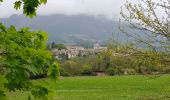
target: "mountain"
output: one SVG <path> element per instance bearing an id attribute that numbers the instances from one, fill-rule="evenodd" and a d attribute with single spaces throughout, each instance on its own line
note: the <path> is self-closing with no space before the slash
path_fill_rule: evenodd
<path id="1" fill-rule="evenodd" d="M 49 41 L 47 42 L 52 42 L 68 44 L 84 45 L 91 46 L 95 41 L 104 43 L 108 40 L 111 35 L 112 37 L 112 33 L 114 33 L 114 36 L 119 37 L 117 36 L 121 37 L 122 41 L 125 38 L 118 34 L 120 33 L 118 29 L 118 22 L 97 17 L 82 15 L 78 15 L 70 16 L 59 14 L 55 14 L 57 15 L 42 16 L 38 16 L 34 18 L 28 18 L 22 15 L 14 15 L 8 18 L 4 18 L 0 19 L 1 23 L 2 22 L 8 27 L 11 25 L 15 25 L 17 28 L 28 27 L 32 28 L 34 30 L 40 30 L 45 31 L 49 33 Z"/>

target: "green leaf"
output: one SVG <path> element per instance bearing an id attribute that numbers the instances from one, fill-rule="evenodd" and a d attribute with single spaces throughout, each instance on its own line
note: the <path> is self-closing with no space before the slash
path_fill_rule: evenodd
<path id="1" fill-rule="evenodd" d="M 59 76 L 59 64 L 55 63 L 52 63 L 54 64 L 50 66 L 48 70 L 48 74 L 49 78 L 53 79 L 51 80 L 56 80 Z"/>
<path id="2" fill-rule="evenodd" d="M 40 0 L 40 3 L 46 4 L 47 2 L 47 0 Z"/>
<path id="3" fill-rule="evenodd" d="M 3 31 L 1 32 L 6 32 L 6 28 L 1 22 L 0 25 L 0 32 Z"/>
<path id="4" fill-rule="evenodd" d="M 20 9 L 22 1 L 21 3 L 21 1 L 17 1 L 14 3 L 14 7 L 16 10 Z"/>
<path id="5" fill-rule="evenodd" d="M 43 100 L 48 100 L 47 96 L 49 91 L 47 91 L 49 90 L 41 86 L 35 86 L 33 90 L 31 92 L 33 96 L 37 99 L 37 98 Z"/>
<path id="6" fill-rule="evenodd" d="M 36 10 L 39 6 L 40 4 L 39 0 L 24 0 L 23 13 L 28 16 L 31 17 L 36 16 Z"/>
<path id="7" fill-rule="evenodd" d="M 31 96 L 28 96 L 28 100 L 31 100 Z"/>
<path id="8" fill-rule="evenodd" d="M 7 100 L 7 98 L 4 92 L 5 91 L 1 91 L 0 89 L 0 100 Z"/>

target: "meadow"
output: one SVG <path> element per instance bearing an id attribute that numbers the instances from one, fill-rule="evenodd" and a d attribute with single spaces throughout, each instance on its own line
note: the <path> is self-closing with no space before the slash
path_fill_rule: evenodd
<path id="1" fill-rule="evenodd" d="M 33 82 L 36 84 L 44 84 L 54 92 L 50 95 L 54 98 L 50 100 L 170 100 L 170 75 L 162 75 L 158 77 L 156 76 L 149 76 L 136 75 L 132 76 L 114 76 L 94 77 L 60 77 L 60 79 L 55 83 L 57 84 L 49 85 L 46 79 L 42 80 L 37 80 Z M 28 94 L 26 93 L 17 92 L 15 93 L 8 93 L 9 99 L 12 100 L 26 100 L 26 98 Z"/>

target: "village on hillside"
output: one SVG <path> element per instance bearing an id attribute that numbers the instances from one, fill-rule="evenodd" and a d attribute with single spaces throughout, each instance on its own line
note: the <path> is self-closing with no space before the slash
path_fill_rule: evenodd
<path id="1" fill-rule="evenodd" d="M 101 47 L 99 43 L 94 43 L 94 44 L 93 48 L 85 48 L 81 46 L 71 45 L 66 46 L 66 47 L 67 48 L 63 49 L 60 50 L 56 48 L 51 50 L 56 59 L 63 59 L 61 58 L 66 57 L 68 59 L 75 58 L 73 57 L 83 56 L 91 54 L 96 54 L 102 51 L 106 51 L 107 49 L 107 47 Z"/>

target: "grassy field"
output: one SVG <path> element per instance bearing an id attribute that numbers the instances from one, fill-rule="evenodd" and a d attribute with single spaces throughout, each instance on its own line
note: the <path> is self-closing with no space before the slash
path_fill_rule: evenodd
<path id="1" fill-rule="evenodd" d="M 163 75 L 161 76 L 156 78 L 152 76 L 128 76 L 100 77 L 76 77 L 60 78 L 55 85 L 47 86 L 50 88 L 54 91 L 53 96 L 54 96 L 53 100 L 170 100 L 170 75 Z M 13 100 L 25 100 L 25 98 L 27 94 L 18 92 L 16 93 L 10 93 L 10 99 Z M 36 83 L 38 83 L 42 84 L 42 81 L 36 81 Z M 46 83 L 44 84 L 49 84 L 47 83 Z"/>

